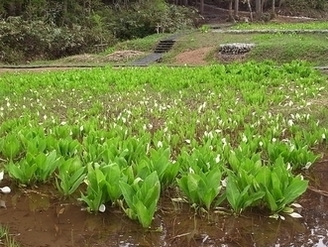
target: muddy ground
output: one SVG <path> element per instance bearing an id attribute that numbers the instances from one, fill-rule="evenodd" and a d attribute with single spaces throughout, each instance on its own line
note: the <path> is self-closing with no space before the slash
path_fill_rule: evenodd
<path id="1" fill-rule="evenodd" d="M 128 219 L 119 208 L 108 206 L 108 211 L 94 215 L 83 210 L 83 205 L 76 203 L 76 197 L 69 200 L 59 200 L 57 193 L 48 187 L 42 187 L 34 189 L 27 189 L 17 188 L 10 194 L 0 196 L 5 203 L 7 208 L 0 208 L 0 215 L 1 223 L 9 227 L 10 231 L 23 246 L 30 247 L 34 246 L 45 247 L 88 246 L 181 246 L 225 246 L 229 247 L 250 246 L 268 247 L 273 246 L 277 247 L 288 246 L 321 247 L 328 246 L 328 222 L 327 218 L 328 206 L 328 161 L 324 161 L 316 163 L 313 168 L 306 176 L 311 182 L 310 188 L 298 201 L 303 207 L 300 213 L 304 216 L 301 220 L 288 217 L 284 221 L 269 218 L 267 213 L 255 210 L 246 212 L 241 217 L 236 217 L 226 214 L 218 213 L 213 211 L 209 216 L 196 214 L 188 204 L 173 204 L 170 199 L 170 195 L 165 195 L 161 200 L 156 217 L 151 228 L 143 230 L 139 224 Z"/>

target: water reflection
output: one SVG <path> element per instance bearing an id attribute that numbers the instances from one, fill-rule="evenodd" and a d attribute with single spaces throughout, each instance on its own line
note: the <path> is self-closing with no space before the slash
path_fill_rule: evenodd
<path id="1" fill-rule="evenodd" d="M 327 219 L 328 203 L 328 197 L 315 190 L 310 190 L 298 201 L 304 207 L 301 213 L 304 219 L 294 219 L 287 216 L 285 221 L 272 219 L 263 214 L 256 212 L 246 212 L 243 216 L 236 218 L 231 216 L 216 214 L 201 216 L 195 215 L 194 210 L 185 204 L 176 207 L 168 198 L 161 201 L 159 209 L 151 229 L 142 229 L 138 223 L 130 221 L 119 209 L 107 207 L 109 210 L 102 214 L 93 215 L 81 210 L 81 205 L 60 202 L 56 199 L 48 197 L 41 193 L 15 193 L 1 197 L 6 203 L 7 208 L 0 208 L 0 214 L 1 222 L 13 228 L 15 233 L 21 234 L 24 245 L 31 246 L 53 246 L 54 242 L 58 246 L 89 246 L 152 247 L 186 246 L 209 247 L 219 246 L 226 247 L 252 246 L 261 247 L 282 247 L 286 246 L 305 247 L 328 247 L 328 223 Z M 322 179 L 328 179 L 327 173 L 320 172 L 317 176 L 321 180 L 316 185 L 321 192 L 325 187 L 319 187 Z"/>

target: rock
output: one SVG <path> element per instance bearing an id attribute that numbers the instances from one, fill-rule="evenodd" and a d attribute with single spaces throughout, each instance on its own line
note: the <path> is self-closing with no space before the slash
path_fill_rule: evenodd
<path id="1" fill-rule="evenodd" d="M 235 55 L 244 54 L 250 51 L 255 45 L 256 44 L 250 43 L 232 43 L 230 44 L 224 44 L 220 45 L 219 52 L 221 54 Z"/>

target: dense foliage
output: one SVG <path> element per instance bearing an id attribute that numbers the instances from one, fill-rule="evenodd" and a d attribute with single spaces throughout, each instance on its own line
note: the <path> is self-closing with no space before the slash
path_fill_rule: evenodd
<path id="1" fill-rule="evenodd" d="M 309 9 L 309 10 L 313 9 L 320 10 L 326 10 L 328 6 L 328 4 L 326 0 L 282 0 L 281 3 L 281 4 L 285 4 L 288 8 L 289 7 L 296 9 L 305 11 L 305 10 Z"/>
<path id="2" fill-rule="evenodd" d="M 3 18 L 0 24 L 0 61 L 7 63 L 24 62 L 40 58 L 47 59 L 52 59 L 68 55 L 94 51 L 97 45 L 111 45 L 119 40 L 129 39 L 143 37 L 157 32 L 157 26 L 161 27 L 159 31 L 173 32 L 179 29 L 185 29 L 196 25 L 198 20 L 197 13 L 194 9 L 168 4 L 163 0 L 149 1 L 133 1 L 128 4 L 121 3 L 119 2 L 115 4 L 111 3 L 107 4 L 100 1 L 92 1 L 92 5 L 86 1 L 82 2 L 76 1 L 51 1 L 41 0 L 39 1 L 5 1 L 0 4 L 0 14 Z"/>
<path id="3" fill-rule="evenodd" d="M 189 68 L 172 68 L 162 67 L 113 69 L 109 68 L 81 71 L 4 75 L 0 77 L 0 174 L 4 169 L 6 178 L 25 186 L 47 183 L 56 187 L 59 195 L 82 201 L 82 206 L 93 212 L 103 212 L 113 205 L 121 208 L 128 217 L 139 221 L 145 228 L 151 224 L 160 196 L 171 195 L 174 203 L 189 202 L 196 210 L 202 208 L 210 215 L 219 204 L 227 212 L 238 215 L 250 208 L 256 209 L 260 208 L 277 217 L 293 212 L 292 203 L 307 190 L 308 181 L 301 176 L 301 171 L 310 167 L 320 156 L 318 148 L 327 149 L 327 118 L 325 114 L 326 84 L 325 78 L 305 64 L 294 62 L 278 67 L 271 63 L 251 63 Z M 293 217 L 301 217 L 294 212 Z"/>
<path id="4" fill-rule="evenodd" d="M 52 59 L 68 55 L 94 51 L 96 46 L 109 46 L 118 41 L 146 36 L 158 32 L 173 32 L 177 30 L 196 26 L 200 20 L 198 10 L 192 6 L 200 7 L 193 1 L 138 0 L 72 0 L 2 0 L 0 4 L 0 62 L 9 63 L 19 63 L 39 59 Z M 306 9 L 325 10 L 327 4 L 325 0 L 298 1 L 294 0 L 275 1 L 277 6 L 283 6 L 297 11 Z M 222 7 L 227 7 L 229 0 L 211 1 L 210 3 Z M 272 8 L 273 1 L 266 0 L 261 2 L 265 10 Z M 239 7 L 244 10 L 248 10 L 246 1 L 239 1 Z M 256 0 L 249 2 L 252 9 L 255 10 Z M 179 1 L 180 5 L 172 4 Z"/>

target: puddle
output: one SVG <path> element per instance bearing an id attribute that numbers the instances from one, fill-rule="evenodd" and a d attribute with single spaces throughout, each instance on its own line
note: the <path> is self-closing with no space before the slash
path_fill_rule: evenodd
<path id="1" fill-rule="evenodd" d="M 314 178 L 311 184 L 311 189 L 306 192 L 298 202 L 305 207 L 302 211 L 303 219 L 295 219 L 288 217 L 283 221 L 271 219 L 264 215 L 254 212 L 249 212 L 238 218 L 216 214 L 212 215 L 208 221 L 207 216 L 201 217 L 195 216 L 193 210 L 187 205 L 173 205 L 168 198 L 162 199 L 151 230 L 143 230 L 138 223 L 130 221 L 119 209 L 113 208 L 102 214 L 93 215 L 81 210 L 81 205 L 77 205 L 74 199 L 74 203 L 59 201 L 48 195 L 41 193 L 42 187 L 35 191 L 27 191 L 27 193 L 16 192 L 6 195 L 1 195 L 1 200 L 5 201 L 7 208 L 0 208 L 0 215 L 1 223 L 8 226 L 22 246 L 56 247 L 69 246 L 95 246 L 146 247 L 150 246 L 163 247 L 171 246 L 232 247 L 249 246 L 266 247 L 270 246 L 277 247 L 289 246 L 318 247 L 328 247 L 328 222 L 327 218 L 328 206 L 328 197 L 325 193 L 328 189 L 328 184 L 324 183 L 328 178 L 328 163 L 319 163 L 311 173 Z"/>

